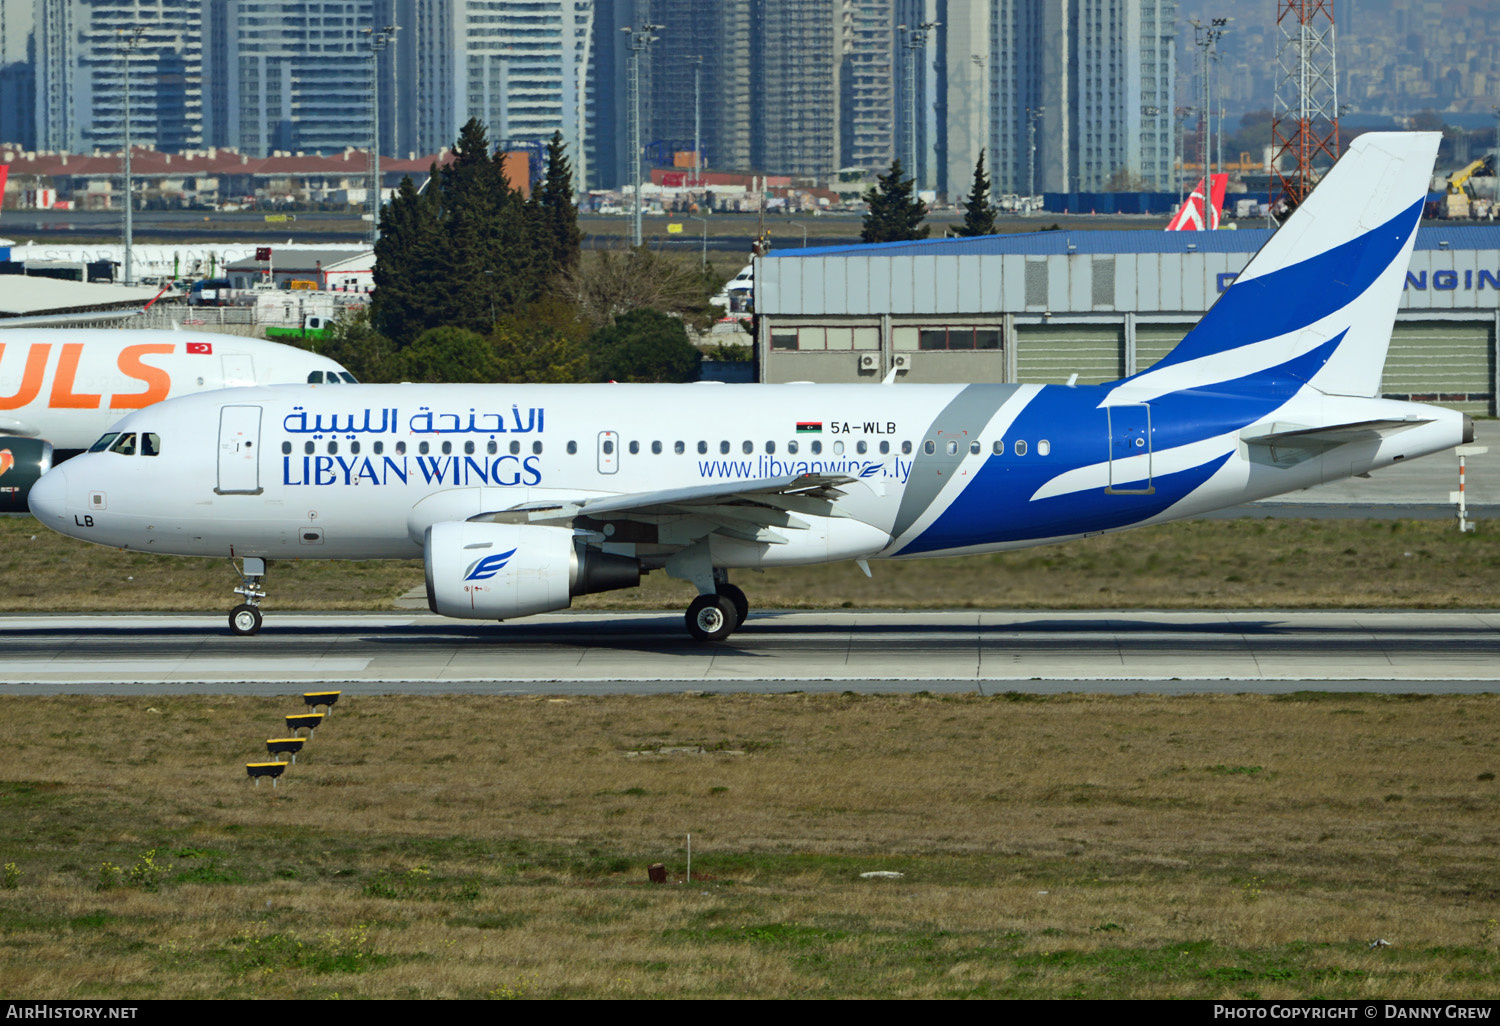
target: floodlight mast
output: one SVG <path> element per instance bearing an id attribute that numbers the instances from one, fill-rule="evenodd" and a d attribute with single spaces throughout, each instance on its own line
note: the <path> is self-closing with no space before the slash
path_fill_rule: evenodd
<path id="1" fill-rule="evenodd" d="M 652 34 L 663 26 L 646 23 L 637 28 L 626 26 L 621 29 L 628 35 L 630 49 L 629 66 L 629 93 L 630 141 L 634 195 L 632 230 L 632 246 L 639 247 L 643 244 L 642 219 L 642 189 L 641 170 L 642 156 L 640 113 L 640 58 L 659 37 Z"/>

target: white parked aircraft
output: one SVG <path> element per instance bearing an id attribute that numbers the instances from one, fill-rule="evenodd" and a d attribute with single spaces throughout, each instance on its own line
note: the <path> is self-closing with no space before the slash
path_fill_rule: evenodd
<path id="1" fill-rule="evenodd" d="M 257 388 L 173 400 L 127 417 L 83 456 L 45 475 L 30 497 L 37 518 L 67 535 L 134 550 L 243 559 L 242 603 L 229 616 L 234 633 L 256 632 L 266 559 L 422 557 L 431 609 L 446 616 L 501 620 L 567 607 L 574 595 L 636 585 L 641 574 L 659 569 L 698 587 L 686 624 L 698 639 L 724 638 L 746 618 L 747 601 L 726 576 L 732 569 L 984 552 L 1024 547 L 1200 514 L 1445 450 L 1473 437 L 1468 417 L 1439 407 L 1375 398 L 1439 137 L 1429 134 L 1364 134 L 1175 350 L 1141 374 L 1097 386 L 983 385 L 389 385 Z"/>
<path id="2" fill-rule="evenodd" d="M 223 334 L 180 331 L 46 328 L 0 330 L 0 512 L 25 512 L 30 488 L 52 465 L 89 447 L 106 428 L 126 414 L 170 398 L 233 386 L 314 381 L 355 382 L 335 361 L 285 345 Z"/>

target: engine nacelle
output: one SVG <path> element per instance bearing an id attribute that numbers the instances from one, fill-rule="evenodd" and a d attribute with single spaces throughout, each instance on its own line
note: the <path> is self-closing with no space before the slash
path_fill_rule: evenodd
<path id="1" fill-rule="evenodd" d="M 459 521 L 437 523 L 426 530 L 424 540 L 425 575 L 429 609 L 441 615 L 458 618 L 505 620 L 568 607 L 574 595 L 638 586 L 641 568 L 635 559 L 590 548 L 569 528 Z"/>
<path id="2" fill-rule="evenodd" d="M 0 512 L 29 512 L 28 497 L 31 488 L 53 465 L 53 447 L 51 443 L 40 439 L 15 436 L 0 436 Z"/>

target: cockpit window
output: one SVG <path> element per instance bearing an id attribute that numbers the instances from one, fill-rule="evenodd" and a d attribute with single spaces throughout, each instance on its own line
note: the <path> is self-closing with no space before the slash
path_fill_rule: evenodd
<path id="1" fill-rule="evenodd" d="M 357 379 L 350 373 L 346 371 L 339 371 L 339 375 L 345 383 L 356 384 L 358 383 Z"/>
<path id="2" fill-rule="evenodd" d="M 137 450 L 135 432 L 122 433 L 109 448 L 109 452 L 130 456 L 135 455 Z"/>
<path id="3" fill-rule="evenodd" d="M 109 448 L 110 444 L 118 435 L 118 433 L 112 432 L 105 434 L 95 443 L 89 448 L 88 452 L 99 452 L 104 451 Z"/>
<path id="4" fill-rule="evenodd" d="M 141 455 L 149 457 L 153 457 L 159 455 L 160 451 L 160 439 L 158 434 L 152 433 L 143 433 L 141 436 Z"/>
<path id="5" fill-rule="evenodd" d="M 324 372 L 320 370 L 314 370 L 308 374 L 307 382 L 311 384 L 319 384 L 323 383 L 324 377 Z"/>

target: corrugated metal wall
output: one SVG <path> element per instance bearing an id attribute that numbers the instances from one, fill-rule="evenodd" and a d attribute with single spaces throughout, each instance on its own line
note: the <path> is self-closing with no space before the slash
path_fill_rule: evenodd
<path id="1" fill-rule="evenodd" d="M 1399 322 L 1393 335 L 1385 366 L 1381 392 L 1388 397 L 1435 403 L 1475 415 L 1489 415 L 1495 411 L 1494 382 L 1494 345 L 1492 325 L 1451 320 Z"/>
<path id="2" fill-rule="evenodd" d="M 1017 328 L 1015 341 L 1017 348 L 1017 380 L 1021 383 L 1064 383 L 1076 372 L 1080 384 L 1094 384 L 1118 379 L 1124 375 L 1124 335 L 1122 326 L 1082 324 L 1030 325 Z"/>

